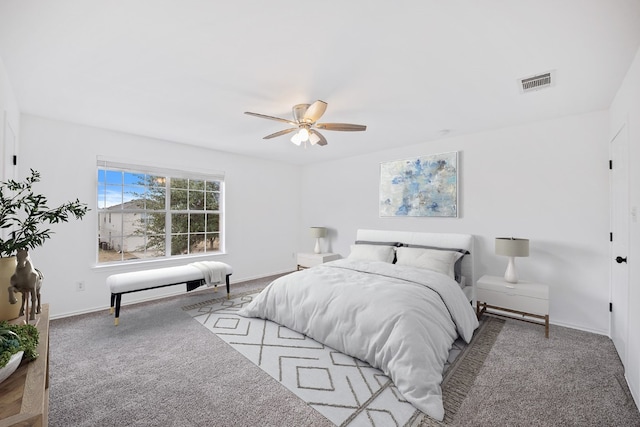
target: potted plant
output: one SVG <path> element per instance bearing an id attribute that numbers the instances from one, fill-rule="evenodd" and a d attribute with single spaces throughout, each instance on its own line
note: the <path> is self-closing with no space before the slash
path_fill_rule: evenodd
<path id="1" fill-rule="evenodd" d="M 88 210 L 88 206 L 78 200 L 67 202 L 55 208 L 49 208 L 47 198 L 34 192 L 33 184 L 40 181 L 40 173 L 31 168 L 31 174 L 23 181 L 9 180 L 5 182 L 0 182 L 0 320 L 9 320 L 17 317 L 20 309 L 20 304 L 10 305 L 8 291 L 11 275 L 15 272 L 17 251 L 24 249 L 33 249 L 42 245 L 51 237 L 52 232 L 47 226 L 54 223 L 68 222 L 71 217 L 82 219 Z"/>
<path id="2" fill-rule="evenodd" d="M 11 325 L 4 321 L 0 321 L 0 383 L 9 377 L 18 367 L 23 359 L 26 361 L 31 361 L 38 357 L 37 349 L 39 337 L 38 330 L 32 325 L 27 324 L 23 325 Z"/>

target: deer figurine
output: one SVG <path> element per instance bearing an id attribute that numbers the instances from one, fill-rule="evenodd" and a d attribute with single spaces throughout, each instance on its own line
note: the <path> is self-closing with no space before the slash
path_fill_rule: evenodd
<path id="1" fill-rule="evenodd" d="M 22 304 L 20 312 L 20 316 L 25 315 L 25 303 L 28 307 L 28 298 L 30 295 L 31 301 L 31 307 L 29 312 L 26 316 L 26 324 L 30 319 L 34 319 L 36 313 L 41 313 L 41 296 L 40 292 L 43 276 L 41 272 L 33 267 L 27 250 L 19 250 L 16 255 L 17 260 L 17 264 L 15 272 L 10 279 L 10 285 L 8 289 L 9 295 L 9 302 L 14 305 L 17 301 L 14 292 L 20 292 L 22 295 Z"/>

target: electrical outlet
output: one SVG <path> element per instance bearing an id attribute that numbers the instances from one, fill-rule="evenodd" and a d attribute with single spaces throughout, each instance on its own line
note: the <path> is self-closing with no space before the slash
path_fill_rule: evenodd
<path id="1" fill-rule="evenodd" d="M 85 283 L 81 281 L 76 283 L 76 289 L 78 292 L 86 290 L 85 289 Z"/>

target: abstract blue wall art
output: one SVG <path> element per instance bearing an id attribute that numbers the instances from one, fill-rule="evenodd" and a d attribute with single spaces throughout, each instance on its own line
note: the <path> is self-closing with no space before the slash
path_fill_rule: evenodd
<path id="1" fill-rule="evenodd" d="M 450 152 L 409 159 L 380 163 L 380 217 L 458 217 L 457 201 L 458 197 L 458 177 L 457 152 Z"/>

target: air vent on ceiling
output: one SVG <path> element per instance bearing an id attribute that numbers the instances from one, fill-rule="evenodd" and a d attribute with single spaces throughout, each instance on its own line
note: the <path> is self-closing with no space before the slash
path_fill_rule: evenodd
<path id="1" fill-rule="evenodd" d="M 555 85 L 554 71 L 550 71 L 545 73 L 529 77 L 523 78 L 519 80 L 521 93 L 525 93 L 542 89 Z"/>

